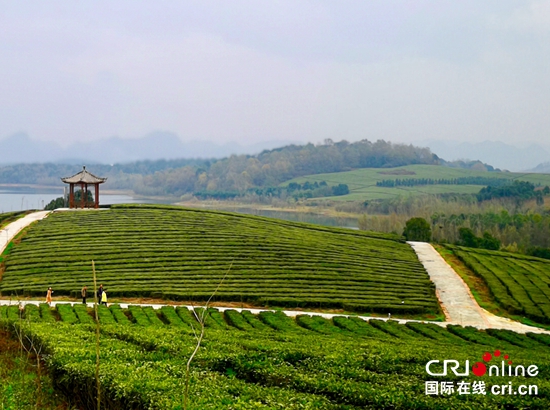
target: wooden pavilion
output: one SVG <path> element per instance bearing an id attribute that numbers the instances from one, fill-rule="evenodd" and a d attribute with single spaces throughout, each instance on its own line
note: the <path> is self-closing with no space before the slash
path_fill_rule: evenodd
<path id="1" fill-rule="evenodd" d="M 84 208 L 89 207 L 88 200 L 88 185 L 94 185 L 95 189 L 94 202 L 94 208 L 99 208 L 99 184 L 104 183 L 108 178 L 101 178 L 94 175 L 87 171 L 85 166 L 83 166 L 83 170 L 73 176 L 65 178 L 61 178 L 62 182 L 69 184 L 70 188 L 69 195 L 69 208 Z M 74 189 L 75 185 L 80 185 L 81 189 L 81 193 L 80 204 L 75 204 L 75 200 Z"/>

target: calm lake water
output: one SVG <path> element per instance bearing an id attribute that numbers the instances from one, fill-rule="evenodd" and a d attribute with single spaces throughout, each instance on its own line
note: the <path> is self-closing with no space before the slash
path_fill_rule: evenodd
<path id="1" fill-rule="evenodd" d="M 63 189 L 52 190 L 25 188 L 12 188 L 0 187 L 0 213 L 5 212 L 17 211 L 31 209 L 43 209 L 50 201 L 59 197 L 63 196 Z M 100 204 L 104 205 L 108 204 L 129 203 L 148 203 L 149 201 L 131 197 L 127 195 L 111 194 L 102 194 L 100 190 Z"/>
<path id="2" fill-rule="evenodd" d="M 24 188 L 12 188 L 0 187 L 0 213 L 7 212 L 31 209 L 42 209 L 52 200 L 62 196 L 64 192 L 62 188 L 55 190 Z M 312 223 L 325 226 L 342 227 L 353 229 L 358 229 L 358 222 L 356 218 L 334 217 L 326 216 L 313 213 L 306 213 L 287 211 L 261 210 L 250 208 L 241 208 L 221 207 L 216 209 L 222 210 L 268 217 L 291 221 Z M 114 194 L 100 194 L 100 205 L 127 203 L 156 203 L 155 201 L 137 198 L 128 195 Z"/>

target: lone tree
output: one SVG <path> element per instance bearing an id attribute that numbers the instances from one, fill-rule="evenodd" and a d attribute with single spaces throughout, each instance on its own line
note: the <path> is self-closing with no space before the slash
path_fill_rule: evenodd
<path id="1" fill-rule="evenodd" d="M 458 243 L 460 245 L 468 247 L 478 248 L 480 240 L 470 228 L 465 227 L 461 227 L 460 229 L 459 227 L 459 235 L 460 239 Z"/>
<path id="2" fill-rule="evenodd" d="M 429 242 L 431 238 L 431 228 L 428 222 L 424 218 L 416 217 L 417 218 L 412 218 L 407 221 L 403 232 L 403 236 L 409 241 L 414 241 Z"/>

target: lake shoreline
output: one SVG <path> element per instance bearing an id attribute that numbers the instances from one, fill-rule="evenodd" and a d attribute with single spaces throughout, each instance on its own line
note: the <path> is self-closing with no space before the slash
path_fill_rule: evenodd
<path id="1" fill-rule="evenodd" d="M 0 183 L 0 190 L 4 189 L 25 190 L 25 189 L 43 191 L 52 191 L 51 193 L 59 191 L 61 196 L 64 186 L 68 187 L 68 185 L 60 186 L 43 185 L 29 184 L 16 184 Z M 107 189 L 100 188 L 100 194 L 115 195 L 125 195 L 130 196 L 136 199 L 149 199 L 149 198 L 138 196 L 131 190 Z"/>
<path id="2" fill-rule="evenodd" d="M 100 205 L 127 203 L 151 203 L 168 204 L 185 207 L 233 212 L 270 217 L 289 221 L 313 223 L 326 226 L 343 227 L 354 229 L 358 229 L 358 220 L 361 215 L 349 212 L 338 211 L 331 207 L 319 206 L 307 206 L 303 204 L 288 204 L 288 206 L 277 206 L 262 204 L 253 204 L 240 202 L 209 200 L 182 200 L 178 197 L 153 196 L 139 195 L 130 190 L 105 189 L 100 191 Z M 40 185 L 32 184 L 0 184 L 0 210 L 7 212 L 16 210 L 35 209 L 42 209 L 51 200 L 63 196 L 63 186 Z"/>

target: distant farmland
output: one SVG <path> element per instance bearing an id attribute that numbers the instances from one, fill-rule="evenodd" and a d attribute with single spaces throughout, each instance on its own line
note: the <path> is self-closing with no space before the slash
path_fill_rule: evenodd
<path id="1" fill-rule="evenodd" d="M 325 181 L 330 185 L 347 184 L 351 193 L 347 195 L 330 197 L 331 200 L 345 201 L 360 200 L 387 199 L 401 196 L 450 193 L 469 194 L 477 193 L 484 185 L 449 185 L 445 184 L 391 187 L 380 187 L 375 184 L 380 181 L 394 179 L 420 179 L 424 178 L 439 179 L 454 179 L 468 177 L 477 177 L 516 180 L 526 181 L 543 186 L 550 185 L 550 174 L 495 172 L 478 171 L 433 165 L 412 165 L 394 168 L 367 168 L 346 172 L 311 175 L 293 179 L 280 184 L 285 186 L 292 182 L 296 182 L 302 184 L 307 181 L 312 182 L 318 182 Z"/>
<path id="2" fill-rule="evenodd" d="M 76 294 L 83 285 L 91 286 L 91 261 L 95 260 L 99 278 L 111 296 L 139 296 L 191 301 L 204 301 L 222 284 L 216 296 L 217 300 L 286 307 L 330 307 L 367 312 L 440 312 L 433 285 L 412 249 L 396 236 L 316 226 L 238 214 L 158 206 L 114 206 L 111 210 L 56 213 L 30 227 L 19 243 L 12 247 L 6 259 L 0 289 L 2 295 L 29 294 L 42 296 L 49 285 L 58 294 Z"/>

